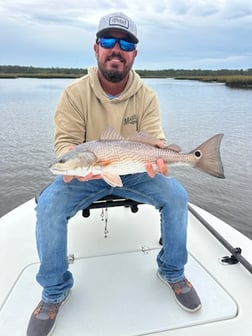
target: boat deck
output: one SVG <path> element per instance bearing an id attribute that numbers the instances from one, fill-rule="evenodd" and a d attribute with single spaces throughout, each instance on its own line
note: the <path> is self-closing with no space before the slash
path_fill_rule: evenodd
<path id="1" fill-rule="evenodd" d="M 212 335 L 226 332 L 230 335 L 248 336 L 251 332 L 246 328 L 251 328 L 252 324 L 249 318 L 251 310 L 251 301 L 248 294 L 252 289 L 250 274 L 240 265 L 224 266 L 219 263 L 218 258 L 228 253 L 191 214 L 189 218 L 188 242 L 189 258 L 186 268 L 186 275 L 195 287 L 202 301 L 202 309 L 195 313 L 186 312 L 178 306 L 170 289 L 156 277 L 156 257 L 159 250 L 159 212 L 150 206 L 142 205 L 137 214 L 133 214 L 126 208 L 112 208 L 105 212 L 100 209 L 93 209 L 89 218 L 83 218 L 80 213 L 70 220 L 68 250 L 74 256 L 71 260 L 70 267 L 75 279 L 75 284 L 67 303 L 60 312 L 53 335 L 63 336 L 67 335 L 80 336 L 129 336 L 152 335 L 159 336 L 168 335 L 191 336 Z M 15 215 L 9 214 L 1 223 L 1 229 L 0 244 L 10 240 L 14 233 L 21 243 L 8 251 L 8 245 L 4 246 L 6 253 L 0 261 L 2 271 L 7 263 L 12 266 L 6 268 L 6 278 L 1 280 L 1 287 L 5 289 L 6 296 L 0 293 L 3 298 L 0 304 L 0 336 L 24 336 L 31 312 L 40 300 L 41 288 L 34 280 L 39 266 L 34 242 L 35 216 L 32 201 L 17 209 Z M 107 217 L 108 238 L 103 237 Z M 250 243 L 244 238 L 248 248 Z M 217 225 L 221 228 L 221 223 L 217 221 Z M 241 236 L 237 236 L 242 244 Z M 25 227 L 19 223 L 25 223 Z M 239 284 L 243 283 L 243 289 Z"/>
<path id="2" fill-rule="evenodd" d="M 194 284 L 201 298 L 203 307 L 201 311 L 194 313 L 184 312 L 175 301 L 171 290 L 156 277 L 156 261 L 157 249 L 146 252 L 134 252 L 111 255 L 77 259 L 70 267 L 75 279 L 75 286 L 67 303 L 63 308 L 57 322 L 57 327 L 53 335 L 65 336 L 70 335 L 79 336 L 127 336 L 148 334 L 196 325 L 234 318 L 237 313 L 237 305 L 233 300 L 203 268 L 190 256 L 187 268 L 187 276 Z M 26 331 L 20 332 L 29 319 L 32 308 L 36 305 L 41 291 L 40 287 L 33 282 L 39 265 L 34 264 L 26 268 L 18 280 L 0 314 L 0 335 L 24 335 Z M 13 320 L 13 316 L 18 317 Z"/>

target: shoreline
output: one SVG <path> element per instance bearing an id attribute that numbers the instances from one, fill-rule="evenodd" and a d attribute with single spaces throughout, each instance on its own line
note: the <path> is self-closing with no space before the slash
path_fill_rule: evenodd
<path id="1" fill-rule="evenodd" d="M 205 82 L 215 82 L 222 83 L 231 88 L 252 89 L 252 69 L 244 70 L 175 70 L 171 69 L 165 70 L 139 70 L 135 70 L 141 78 L 172 78 L 176 80 L 193 80 Z M 87 74 L 87 69 L 48 68 L 40 68 L 16 66 L 0 66 L 0 79 L 36 78 L 43 79 L 51 79 L 57 78 L 59 79 L 70 78 L 77 79 Z"/>

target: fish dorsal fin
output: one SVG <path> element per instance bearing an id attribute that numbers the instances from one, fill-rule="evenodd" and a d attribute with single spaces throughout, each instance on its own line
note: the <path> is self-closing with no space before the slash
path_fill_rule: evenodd
<path id="1" fill-rule="evenodd" d="M 99 140 L 103 141 L 108 140 L 125 140 L 125 138 L 124 138 L 113 128 L 109 126 L 107 126 L 103 131 L 100 136 Z"/>
<path id="2" fill-rule="evenodd" d="M 114 141 L 119 140 L 125 140 L 129 141 L 142 143 L 151 145 L 153 146 L 162 147 L 163 141 L 148 133 L 140 131 L 136 132 L 131 135 L 126 139 L 122 136 L 113 128 L 111 126 L 107 126 L 103 131 L 100 136 L 99 140 L 102 141 L 110 140 Z M 173 149 L 171 148 L 169 149 L 175 151 L 174 147 L 176 146 L 176 148 L 180 148 L 179 147 L 175 145 L 174 145 Z"/>
<path id="3" fill-rule="evenodd" d="M 181 147 L 175 144 L 170 144 L 164 147 L 164 148 L 171 151 L 178 153 L 181 152 L 182 148 L 181 150 Z"/>
<path id="4" fill-rule="evenodd" d="M 162 146 L 163 142 L 163 141 L 148 133 L 143 132 L 139 131 L 140 132 L 136 132 L 126 139 L 129 141 L 138 142 L 151 145 L 154 146 Z"/>

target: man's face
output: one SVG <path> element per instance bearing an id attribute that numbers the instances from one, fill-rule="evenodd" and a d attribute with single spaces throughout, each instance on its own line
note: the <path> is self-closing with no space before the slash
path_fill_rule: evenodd
<path id="1" fill-rule="evenodd" d="M 95 44 L 94 47 L 95 53 L 97 60 L 98 67 L 103 77 L 109 81 L 114 82 L 119 82 L 127 76 L 133 65 L 135 58 L 137 54 L 137 50 L 129 51 L 125 51 L 120 48 L 119 43 L 116 43 L 115 46 L 110 49 L 103 48 L 100 44 Z M 128 41 L 127 35 L 122 32 L 119 32 L 115 30 L 111 30 L 106 36 L 124 39 Z"/>

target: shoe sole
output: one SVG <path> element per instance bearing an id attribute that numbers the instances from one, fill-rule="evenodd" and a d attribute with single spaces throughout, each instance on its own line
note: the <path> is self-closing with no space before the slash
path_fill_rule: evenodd
<path id="1" fill-rule="evenodd" d="M 172 288 L 168 282 L 164 280 L 158 271 L 156 272 L 157 276 L 161 282 L 165 284 L 171 291 L 176 301 L 180 307 L 184 310 L 188 312 L 191 312 L 192 313 L 197 311 L 201 309 L 201 304 L 195 308 L 193 309 L 191 309 L 183 305 L 177 298 Z"/>
<path id="2" fill-rule="evenodd" d="M 64 306 L 68 301 L 71 295 L 71 290 L 69 290 L 69 292 L 65 298 L 62 302 L 59 309 L 56 319 L 57 319 L 58 319 L 58 317 L 60 314 L 62 310 L 62 306 L 63 308 Z M 56 328 L 56 320 L 55 321 L 55 322 L 52 328 L 47 336 L 51 336 L 55 330 Z"/>

